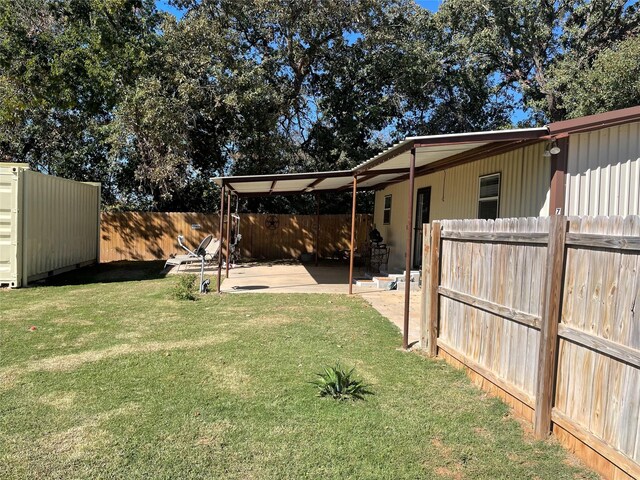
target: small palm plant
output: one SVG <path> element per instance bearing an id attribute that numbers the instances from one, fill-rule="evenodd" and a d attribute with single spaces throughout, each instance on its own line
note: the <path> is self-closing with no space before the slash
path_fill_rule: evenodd
<path id="1" fill-rule="evenodd" d="M 367 385 L 353 376 L 354 369 L 347 371 L 337 365 L 334 367 L 325 367 L 323 372 L 317 374 L 318 378 L 316 381 L 310 382 L 318 388 L 318 397 L 330 397 L 337 400 L 351 400 L 364 399 L 364 395 L 373 393 L 368 390 L 369 385 Z"/>

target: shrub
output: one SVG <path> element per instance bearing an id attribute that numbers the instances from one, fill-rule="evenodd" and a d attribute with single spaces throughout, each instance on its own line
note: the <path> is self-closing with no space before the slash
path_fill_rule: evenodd
<path id="1" fill-rule="evenodd" d="M 196 300 L 196 275 L 192 274 L 187 274 L 185 275 L 179 275 L 178 280 L 174 287 L 173 291 L 173 295 L 175 299 L 182 300 Z"/>
<path id="2" fill-rule="evenodd" d="M 337 365 L 334 367 L 325 367 L 323 372 L 316 375 L 320 378 L 312 382 L 318 389 L 318 397 L 330 397 L 337 400 L 351 400 L 364 399 L 364 395 L 373 393 L 368 390 L 369 385 L 364 384 L 361 380 L 356 379 L 353 374 L 354 369 L 347 371 Z"/>

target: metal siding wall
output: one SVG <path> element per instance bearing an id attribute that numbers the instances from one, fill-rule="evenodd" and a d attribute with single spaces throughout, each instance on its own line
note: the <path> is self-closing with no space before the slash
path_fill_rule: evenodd
<path id="1" fill-rule="evenodd" d="M 24 220 L 25 243 L 23 257 L 28 278 L 38 277 L 49 272 L 97 260 L 98 218 L 97 211 L 99 188 L 91 185 L 29 171 L 25 171 L 24 210 Z"/>
<path id="2" fill-rule="evenodd" d="M 375 214 L 374 217 L 376 226 L 383 237 L 384 241 L 390 248 L 389 268 L 400 269 L 404 262 L 404 252 L 406 236 L 406 229 L 408 202 L 408 197 L 407 188 L 408 182 L 402 182 L 391 186 L 381 191 L 376 192 Z M 392 194 L 391 216 L 389 225 L 383 225 L 384 197 L 389 194 Z M 423 178 L 419 177 L 416 183 Z"/>
<path id="3" fill-rule="evenodd" d="M 568 215 L 640 215 L 640 123 L 636 122 L 571 136 L 569 142 L 566 185 L 565 208 Z"/>
<path id="4" fill-rule="evenodd" d="M 545 146 L 544 141 L 536 144 L 505 153 L 416 178 L 415 189 L 431 186 L 431 203 L 430 220 L 449 219 L 477 219 L 479 176 L 501 172 L 501 184 L 499 216 L 504 218 L 548 216 L 550 177 L 550 159 L 543 156 Z M 374 220 L 386 243 L 391 247 L 389 263 L 389 271 L 404 270 L 404 260 L 408 201 L 407 180 L 376 192 Z M 384 196 L 392 193 L 392 209 L 390 225 L 382 225 Z"/>

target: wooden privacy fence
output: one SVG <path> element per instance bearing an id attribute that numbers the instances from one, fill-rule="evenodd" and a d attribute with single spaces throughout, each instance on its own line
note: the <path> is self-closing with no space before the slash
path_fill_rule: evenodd
<path id="1" fill-rule="evenodd" d="M 153 260 L 164 259 L 181 252 L 176 238 L 183 234 L 188 245 L 195 246 L 205 235 L 212 234 L 219 239 L 218 214 L 184 213 L 125 212 L 121 213 L 103 213 L 101 219 L 101 262 L 123 260 Z M 257 259 L 283 259 L 298 258 L 302 253 L 315 251 L 316 232 L 317 230 L 320 257 L 331 257 L 336 250 L 349 249 L 351 215 L 319 215 L 319 226 L 316 226 L 316 215 L 288 215 L 240 214 L 240 231 L 242 239 L 239 245 L 242 257 Z M 356 216 L 356 245 L 365 245 L 372 220 L 371 215 L 361 214 Z"/>
<path id="2" fill-rule="evenodd" d="M 640 216 L 571 218 L 556 216 L 549 218 L 499 219 L 494 221 L 474 220 L 448 220 L 425 225 L 424 241 L 422 307 L 422 344 L 429 352 L 465 369 L 480 386 L 497 394 L 513 407 L 516 413 L 533 423 L 536 435 L 542 439 L 552 430 L 561 442 L 607 478 L 640 478 Z"/>

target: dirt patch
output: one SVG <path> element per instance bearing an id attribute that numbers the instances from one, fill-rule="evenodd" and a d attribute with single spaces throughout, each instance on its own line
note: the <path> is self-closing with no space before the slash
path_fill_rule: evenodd
<path id="1" fill-rule="evenodd" d="M 210 379 L 215 385 L 218 388 L 243 397 L 249 397 L 251 392 L 251 377 L 240 369 L 239 367 L 222 364 L 218 364 L 210 367 L 210 369 L 213 375 Z"/>
<path id="2" fill-rule="evenodd" d="M 263 316 L 265 315 L 255 316 L 247 314 L 248 321 L 246 321 L 244 325 L 262 327 L 269 326 L 273 326 L 284 325 L 294 323 L 301 321 L 302 319 L 284 315 L 273 315 Z"/>
<path id="3" fill-rule="evenodd" d="M 447 446 L 438 438 L 433 438 L 431 441 L 432 446 L 436 449 L 443 462 L 447 466 L 442 466 L 435 469 L 435 472 L 440 476 L 446 478 L 451 478 L 457 480 L 461 480 L 465 477 L 460 470 L 461 466 L 455 458 L 454 459 L 452 448 Z"/>
<path id="4" fill-rule="evenodd" d="M 436 468 L 435 473 L 440 476 L 446 478 L 451 478 L 457 480 L 462 480 L 463 476 L 461 472 L 454 471 L 446 467 L 440 467 Z"/>
<path id="5" fill-rule="evenodd" d="M 218 448 L 222 446 L 225 433 L 231 429 L 231 423 L 227 420 L 223 421 L 201 425 L 198 431 L 198 437 L 195 442 L 195 446 L 214 448 Z"/>
<path id="6" fill-rule="evenodd" d="M 452 453 L 452 449 L 443 444 L 443 443 L 439 438 L 435 438 L 431 440 L 432 447 L 433 445 L 443 458 L 447 459 L 451 459 Z"/>
<path id="7" fill-rule="evenodd" d="M 110 434 L 105 430 L 88 425 L 80 425 L 58 433 L 48 435 L 40 439 L 39 444 L 41 449 L 49 453 L 57 456 L 61 455 L 71 460 L 79 459 L 91 454 L 91 452 L 104 447 L 111 439 Z"/>
<path id="8" fill-rule="evenodd" d="M 476 427 L 475 429 L 474 427 L 474 432 L 480 437 L 486 439 L 492 439 L 493 437 L 492 433 L 488 430 L 484 428 L 480 427 Z"/>
<path id="9" fill-rule="evenodd" d="M 101 427 L 102 423 L 120 415 L 130 415 L 134 414 L 139 410 L 139 406 L 134 403 L 128 403 L 118 408 L 97 414 L 91 417 L 80 424 L 64 431 L 43 436 L 39 439 L 38 444 L 42 451 L 59 456 L 63 456 L 70 460 L 76 460 L 89 456 L 95 451 L 103 448 L 113 440 L 113 436 Z"/>
<path id="10" fill-rule="evenodd" d="M 71 408 L 76 401 L 77 397 L 77 393 L 72 391 L 73 392 L 67 392 L 55 391 L 46 394 L 40 397 L 39 401 L 44 404 L 55 408 L 59 410 L 67 410 Z"/>

